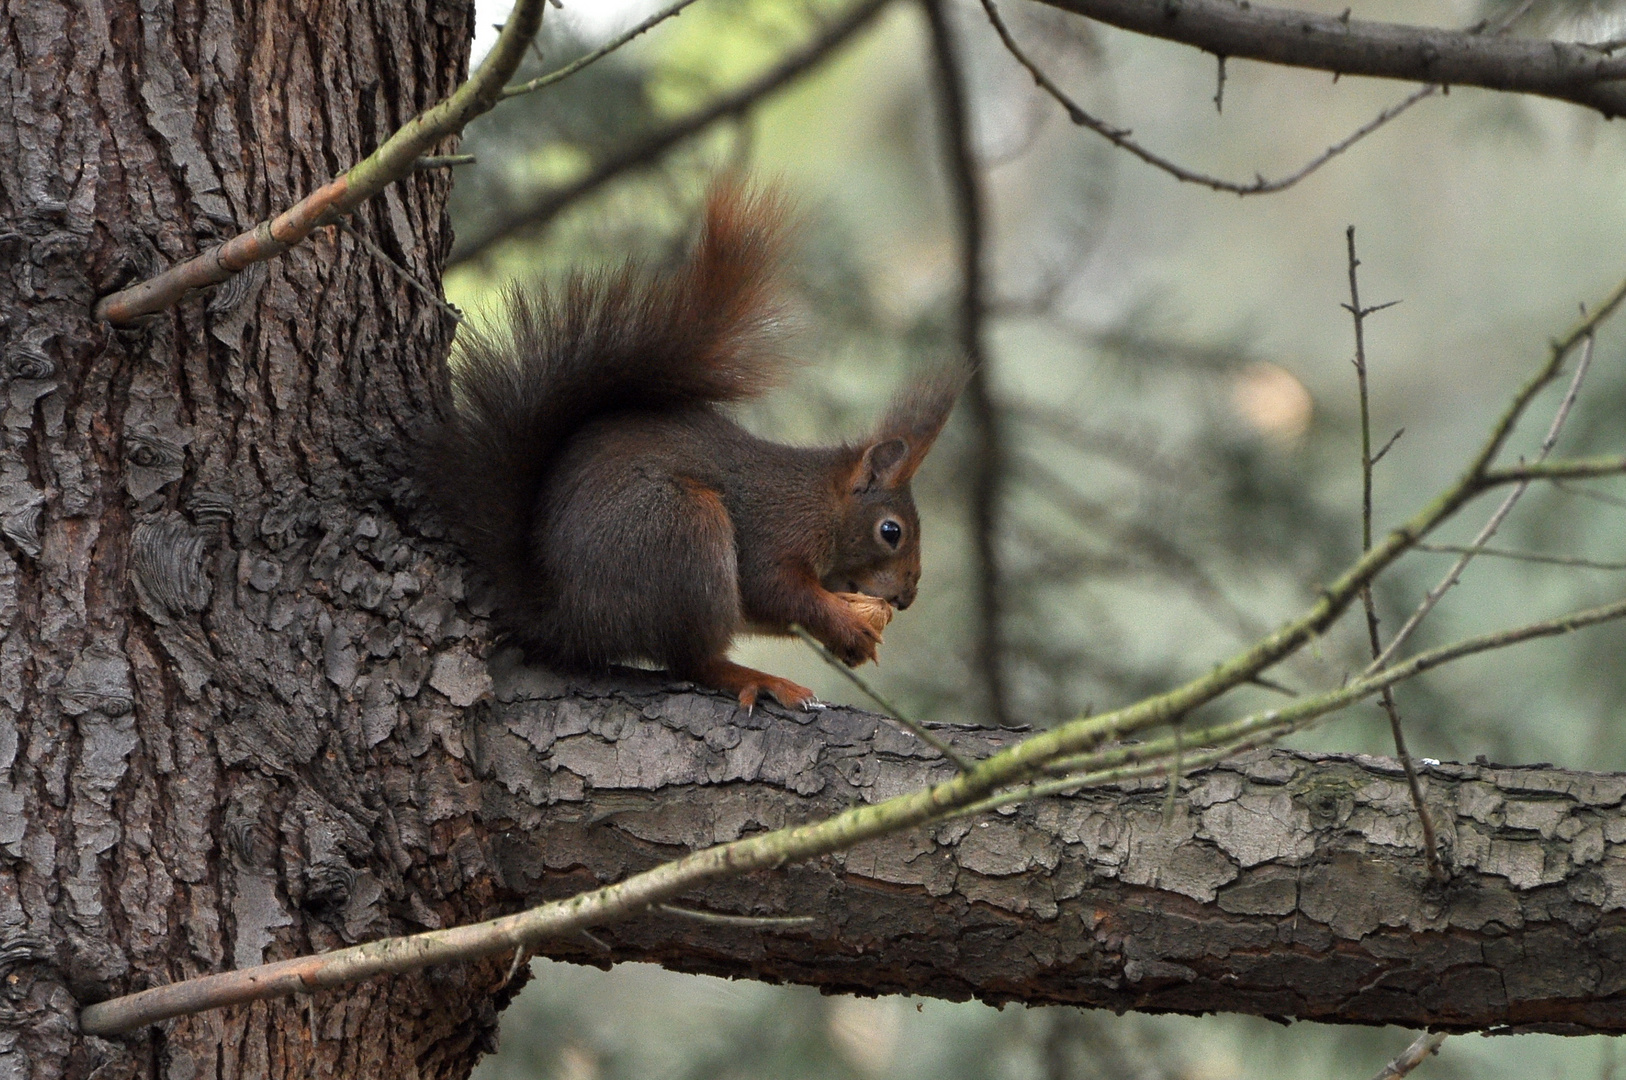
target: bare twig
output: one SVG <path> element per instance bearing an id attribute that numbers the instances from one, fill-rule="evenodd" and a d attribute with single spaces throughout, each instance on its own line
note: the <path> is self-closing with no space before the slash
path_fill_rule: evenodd
<path id="1" fill-rule="evenodd" d="M 438 292 L 420 280 L 409 270 L 394 259 L 381 247 L 347 222 L 342 221 L 335 223 L 341 231 L 355 239 L 375 257 L 389 267 L 411 287 L 427 298 L 455 321 L 461 322 L 464 316 L 461 311 L 444 299 Z"/>
<path id="2" fill-rule="evenodd" d="M 414 171 L 422 171 L 476 164 L 478 159 L 472 154 L 452 154 L 450 155 L 432 155 L 421 157 L 414 163 Z"/>
<path id="3" fill-rule="evenodd" d="M 1474 547 L 1463 545 L 1421 543 L 1415 546 L 1418 551 L 1445 554 L 1471 554 L 1526 562 L 1605 571 L 1626 571 L 1626 562 L 1611 562 L 1592 560 L 1586 558 L 1517 551 L 1482 546 Z"/>
<path id="4" fill-rule="evenodd" d="M 816 924 L 817 918 L 813 916 L 745 916 L 704 911 L 663 903 L 652 905 L 651 910 L 674 916 L 712 925 L 751 929 L 787 930 Z"/>
<path id="5" fill-rule="evenodd" d="M 533 92 L 555 84 L 575 74 L 584 68 L 626 45 L 634 39 L 660 23 L 679 14 L 696 0 L 677 0 L 677 2 L 647 18 L 605 44 L 557 70 L 522 83 L 508 86 L 503 89 L 500 96 L 504 100 Z"/>
<path id="6" fill-rule="evenodd" d="M 934 735 L 928 728 L 911 718 L 843 662 L 802 626 L 793 624 L 790 629 L 832 668 L 838 671 L 856 687 L 884 710 L 892 719 L 956 765 L 963 772 L 975 767 L 975 762 L 958 753 L 950 744 Z"/>
<path id="7" fill-rule="evenodd" d="M 958 312 L 959 347 L 972 371 L 963 395 L 976 427 L 970 486 L 970 513 L 976 564 L 977 636 L 975 664 L 985 689 L 990 719 L 1000 727 L 1013 723 L 1005 678 L 1001 613 L 1003 608 L 998 535 L 1004 466 L 1004 443 L 1000 413 L 992 395 L 989 358 L 982 343 L 985 310 L 983 254 L 984 240 L 983 199 L 957 45 L 942 0 L 922 0 L 928 23 L 944 152 L 959 227 L 962 291 Z"/>
<path id="8" fill-rule="evenodd" d="M 1428 592 L 1385 649 L 1376 657 L 1368 671 L 1380 667 L 1389 660 L 1446 593 L 1460 580 L 1460 576 L 1477 552 L 1471 551 L 1462 554 L 1441 581 Z M 1591 363 L 1594 336 L 1590 325 L 1582 336 L 1583 349 L 1574 374 L 1537 452 L 1534 467 L 1541 466 L 1554 446 L 1572 408 Z M 1504 482 L 1518 474 L 1517 482 L 1472 541 L 1470 548 L 1478 549 L 1489 541 L 1527 489 L 1534 475 L 1529 472 L 1530 466 L 1485 471 L 1483 475 Z M 1607 475 L 1607 472 L 1593 472 L 1586 475 Z M 1559 353 L 1555 342 L 1554 353 Z"/>
<path id="9" fill-rule="evenodd" d="M 102 298 L 93 309 L 96 317 L 116 325 L 128 325 L 142 317 L 167 309 L 193 290 L 222 283 L 250 265 L 276 257 L 302 241 L 315 228 L 334 223 L 392 183 L 415 172 L 417 163 L 432 146 L 463 128 L 497 103 L 503 83 L 511 76 L 540 27 L 545 0 L 517 0 L 496 43 L 474 74 L 446 99 L 409 120 L 367 158 L 295 204 L 292 208 L 217 246 L 140 283 Z"/>
<path id="10" fill-rule="evenodd" d="M 1397 1080 L 1408 1075 L 1428 1057 L 1436 1053 L 1447 1037 L 1446 1033 L 1423 1033 L 1375 1076 L 1373 1080 Z"/>
<path id="11" fill-rule="evenodd" d="M 1348 274 L 1351 302 L 1343 305 L 1352 315 L 1356 353 L 1353 362 L 1357 376 L 1361 438 L 1362 492 L 1362 551 L 1369 551 L 1372 545 L 1372 500 L 1374 455 L 1372 447 L 1367 369 L 1364 348 L 1364 321 L 1367 316 L 1391 306 L 1394 302 L 1362 308 L 1358 290 L 1358 260 L 1355 242 L 1355 227 L 1351 224 L 1346 232 Z M 1392 689 L 1387 687 L 1380 693 L 1380 701 L 1389 721 L 1397 758 L 1401 763 L 1407 779 L 1409 791 L 1423 834 L 1425 858 L 1431 875 L 1437 880 L 1446 881 L 1449 877 L 1440 859 L 1434 822 L 1424 799 L 1418 773 L 1405 741 L 1402 722 Z M 1382 653 L 1379 621 L 1371 587 L 1369 583 L 1361 592 L 1370 648 L 1375 661 Z"/>
<path id="12" fill-rule="evenodd" d="M 1016 43 L 993 0 L 982 0 L 983 7 L 1008 51 L 1033 77 L 1036 83 L 1063 107 L 1073 123 L 1094 132 L 1120 148 L 1178 180 L 1241 196 L 1269 194 L 1290 188 L 1370 134 L 1439 89 L 1436 85 L 1425 86 L 1381 112 L 1377 116 L 1288 175 L 1272 180 L 1259 176 L 1247 183 L 1231 181 L 1189 169 L 1148 149 L 1131 138 L 1131 131 L 1108 124 L 1089 113 L 1055 83 Z M 1222 100 L 1224 81 L 1223 56 L 1215 101 L 1217 108 Z"/>
<path id="13" fill-rule="evenodd" d="M 1113 126 L 1091 115 L 1066 93 L 1018 46 L 999 12 L 995 0 L 982 0 L 982 5 L 1007 50 L 1031 74 L 1037 85 L 1062 105 L 1073 123 L 1091 130 L 1146 163 L 1181 181 L 1240 196 L 1271 194 L 1292 187 L 1419 102 L 1443 90 L 1441 82 L 1431 82 L 1392 105 L 1293 172 L 1272 181 L 1260 175 L 1250 182 L 1231 181 L 1189 169 L 1148 149 L 1131 138 L 1131 130 Z M 1228 54 L 1224 49 L 1210 48 L 1219 62 L 1215 100 L 1217 110 L 1222 108 Z M 1505 16 L 1489 31 L 1492 37 L 1505 33 L 1522 13 L 1522 8 Z M 1480 37 L 1488 27 L 1483 22 L 1463 36 Z M 1348 25 L 1349 19 L 1342 17 L 1333 21 Z"/>
<path id="14" fill-rule="evenodd" d="M 741 116 L 766 97 L 811 70 L 870 23 L 891 0 L 858 0 L 840 16 L 825 26 L 804 46 L 746 85 L 720 96 L 714 102 L 602 160 L 576 181 L 539 194 L 525 206 L 501 213 L 493 223 L 467 239 L 460 237 L 446 263 L 449 268 L 480 257 L 505 238 L 521 230 L 540 228 L 569 206 L 625 173 L 653 164 L 674 147 L 723 120 Z"/>

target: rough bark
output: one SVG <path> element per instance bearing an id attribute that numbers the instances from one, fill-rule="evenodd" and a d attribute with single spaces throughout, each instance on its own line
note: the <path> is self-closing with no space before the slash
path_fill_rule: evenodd
<path id="1" fill-rule="evenodd" d="M 687 899 L 688 906 L 734 914 L 815 916 L 815 927 L 786 932 L 718 928 L 658 914 L 598 931 L 610 954 L 584 941 L 555 942 L 550 954 L 588 962 L 650 959 L 682 970 L 818 985 L 832 990 L 1198 1013 L 1222 1011 L 1286 1018 L 1475 1030 L 1626 1031 L 1626 777 L 1547 768 L 1432 764 L 1422 780 L 1453 875 L 1444 887 L 1430 877 L 1403 770 L 1391 759 L 1278 752 L 1254 755 L 1188 778 L 1166 826 L 1164 786 L 1154 780 L 918 830 L 809 865 L 708 888 Z M 853 710 L 745 715 L 724 699 L 682 692 L 653 680 L 571 685 L 547 673 L 497 665 L 496 703 L 473 714 L 470 744 L 482 785 L 471 790 L 502 887 L 535 899 L 569 894 L 695 848 L 876 801 L 949 775 L 939 755 L 870 715 Z M 981 754 L 1019 735 L 960 730 L 956 748 Z"/>
<path id="2" fill-rule="evenodd" d="M 450 322 L 351 239 L 327 230 L 283 258 L 124 334 L 93 323 L 93 300 L 284 208 L 373 149 L 396 126 L 449 91 L 461 76 L 473 11 L 463 0 L 416 5 L 256 0 L 236 5 L 80 0 L 0 0 L 0 380 L 0 1076 L 462 1076 L 495 1027 L 494 966 L 434 972 L 324 997 L 196 1018 L 120 1043 L 75 1037 L 75 1000 L 483 914 L 490 898 L 482 880 L 464 878 L 459 852 L 465 826 L 429 795 L 470 780 L 459 736 L 459 577 L 401 535 L 395 503 L 408 431 L 439 403 Z M 354 223 L 415 273 L 432 280 L 448 246 L 445 173 L 421 173 L 367 206 Z"/>

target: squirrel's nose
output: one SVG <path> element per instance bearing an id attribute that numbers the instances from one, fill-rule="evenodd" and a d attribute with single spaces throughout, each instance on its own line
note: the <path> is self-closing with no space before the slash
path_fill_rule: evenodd
<path id="1" fill-rule="evenodd" d="M 895 607 L 900 611 L 907 609 L 915 599 L 916 591 L 915 587 L 910 587 L 895 598 L 893 602 Z"/>

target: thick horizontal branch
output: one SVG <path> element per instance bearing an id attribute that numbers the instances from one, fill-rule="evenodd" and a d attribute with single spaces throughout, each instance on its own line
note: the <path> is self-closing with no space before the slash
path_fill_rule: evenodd
<path id="1" fill-rule="evenodd" d="M 651 910 L 595 931 L 615 960 L 655 961 L 686 970 L 813 984 L 827 989 L 1185 1012 L 1229 1011 L 1292 1018 L 1482 1030 L 1626 1032 L 1626 776 L 1453 764 L 1428 766 L 1421 779 L 1453 876 L 1444 887 L 1430 879 L 1402 770 L 1389 760 L 1271 752 L 1227 763 L 1188 778 L 1166 822 L 1162 780 L 1138 782 L 874 839 L 843 853 L 772 874 L 698 885 L 680 903 L 723 915 L 812 917 L 801 927 L 726 926 Z M 700 849 L 867 805 L 955 773 L 935 752 L 875 717 L 845 708 L 795 716 L 768 706 L 749 716 L 722 697 L 682 692 L 651 680 L 570 684 L 533 669 L 499 671 L 495 702 L 474 712 L 465 739 L 481 782 L 436 793 L 474 811 L 490 843 L 460 853 L 461 873 L 495 876 L 516 904 L 571 896 Z M 1008 746 L 1020 733 L 954 730 L 954 745 L 978 757 Z M 567 936 L 536 942 L 545 955 L 600 963 L 607 956 Z"/>
<path id="2" fill-rule="evenodd" d="M 1190 45 L 1216 55 L 1333 72 L 1450 85 L 1465 85 L 1551 97 L 1590 107 L 1611 118 L 1626 111 L 1626 58 L 1584 45 L 1360 20 L 1226 0 L 1042 0 L 1047 4 L 1126 30 Z"/>

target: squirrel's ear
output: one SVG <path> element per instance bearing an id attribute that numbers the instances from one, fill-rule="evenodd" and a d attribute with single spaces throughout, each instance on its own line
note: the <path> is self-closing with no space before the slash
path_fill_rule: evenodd
<path id="1" fill-rule="evenodd" d="M 944 368 L 910 386 L 896 397 L 871 445 L 865 452 L 858 474 L 859 482 L 872 475 L 879 486 L 895 487 L 908 482 L 914 475 L 944 426 L 958 396 L 969 376 L 969 370 L 962 365 Z"/>
<path id="2" fill-rule="evenodd" d="M 899 477 L 902 468 L 909 459 L 909 445 L 901 438 L 893 438 L 870 444 L 863 452 L 853 472 L 852 489 L 854 493 L 895 487 L 908 477 Z"/>

